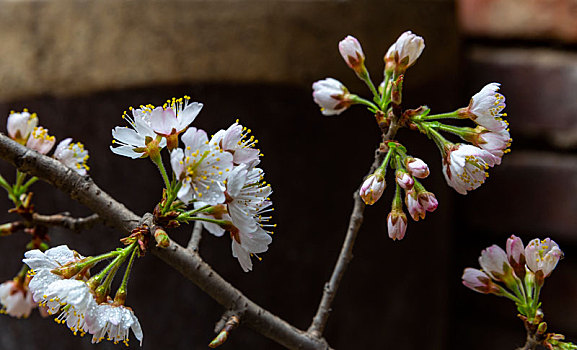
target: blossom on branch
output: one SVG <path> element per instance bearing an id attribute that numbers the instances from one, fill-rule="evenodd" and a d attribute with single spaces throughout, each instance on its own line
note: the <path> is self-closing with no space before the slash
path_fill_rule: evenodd
<path id="1" fill-rule="evenodd" d="M 71 143 L 72 139 L 68 138 L 62 141 L 58 144 L 54 153 L 54 158 L 58 160 L 62 163 L 68 167 L 72 169 L 81 175 L 86 175 L 89 168 L 87 164 L 87 160 L 89 159 L 88 151 L 85 149 L 83 144 L 79 142 L 75 143 Z"/>
<path id="2" fill-rule="evenodd" d="M 543 274 L 543 277 L 548 277 L 555 268 L 560 259 L 563 257 L 563 253 L 555 242 L 549 238 L 543 240 L 535 239 L 529 242 L 529 243 L 525 249 L 525 253 L 526 263 L 529 269 L 536 274 L 539 272 Z"/>

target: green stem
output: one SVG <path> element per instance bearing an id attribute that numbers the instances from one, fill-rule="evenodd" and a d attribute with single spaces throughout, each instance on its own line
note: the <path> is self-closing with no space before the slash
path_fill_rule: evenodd
<path id="1" fill-rule="evenodd" d="M 502 287 L 498 285 L 497 285 L 499 289 L 501 294 L 506 297 L 514 301 L 518 304 L 521 304 L 521 301 L 514 295 Z"/>
<path id="2" fill-rule="evenodd" d="M 125 271 L 121 285 L 117 291 L 117 295 L 122 294 L 126 295 L 127 291 L 127 286 L 130 274 L 131 269 L 137 252 L 137 249 L 133 249 L 131 256 Z"/>
<path id="3" fill-rule="evenodd" d="M 433 140 L 435 142 L 441 153 L 442 157 L 446 157 L 446 146 L 451 143 L 447 140 L 438 132 L 430 124 L 432 123 L 425 123 L 421 122 L 416 124 L 420 131 L 426 134 L 428 138 Z"/>
<path id="4" fill-rule="evenodd" d="M 356 95 L 351 94 L 349 97 L 354 103 L 363 104 L 369 107 L 374 112 L 378 111 L 379 109 L 379 107 L 373 103 Z"/>
<path id="5" fill-rule="evenodd" d="M 12 194 L 13 194 L 12 187 L 4 178 L 4 177 L 0 175 L 0 186 L 1 186 L 7 191 L 9 195 Z"/>
<path id="6" fill-rule="evenodd" d="M 36 178 L 35 176 L 31 178 L 22 186 L 22 192 L 26 192 L 29 186 L 30 186 L 39 180 L 37 176 Z"/>
<path id="7" fill-rule="evenodd" d="M 437 114 L 431 115 L 421 116 L 415 117 L 414 121 L 426 121 L 444 119 L 460 119 L 458 115 L 458 110 L 448 113 Z"/>
<path id="8" fill-rule="evenodd" d="M 225 225 L 229 223 L 230 223 L 230 221 L 224 220 L 220 220 L 207 218 L 199 217 L 191 217 L 186 219 L 189 220 L 202 221 L 214 223 L 220 225 Z M 178 220 L 178 217 L 177 218 Z"/>
<path id="9" fill-rule="evenodd" d="M 384 81 L 385 85 L 383 89 L 383 93 L 381 97 L 381 101 L 380 106 L 383 111 L 387 108 L 386 107 L 390 101 L 390 89 L 391 85 L 390 82 L 391 74 L 389 73 L 385 73 Z"/>
<path id="10" fill-rule="evenodd" d="M 16 177 L 16 183 L 14 186 L 14 193 L 18 198 L 21 193 L 20 188 L 23 182 L 26 177 L 26 174 L 17 170 Z"/>
<path id="11" fill-rule="evenodd" d="M 170 182 L 165 168 L 163 164 L 162 160 L 160 156 L 156 157 L 150 157 L 151 161 L 156 165 L 159 170 L 161 174 L 166 187 L 167 191 L 171 188 Z"/>
<path id="12" fill-rule="evenodd" d="M 182 181 L 178 181 L 171 186 L 168 192 L 169 192 L 164 206 L 162 209 L 161 214 L 163 215 L 167 213 L 171 208 L 172 203 L 174 202 L 180 189 L 182 185 Z"/>
<path id="13" fill-rule="evenodd" d="M 401 193 L 401 189 L 398 183 L 395 181 L 396 186 L 395 193 L 392 206 L 392 211 L 402 211 L 402 207 L 403 203 Z"/>
<path id="14" fill-rule="evenodd" d="M 390 160 L 390 159 L 395 151 L 396 147 L 392 146 L 389 146 L 389 149 L 380 167 L 378 168 L 385 174 L 386 174 L 387 166 Z"/>

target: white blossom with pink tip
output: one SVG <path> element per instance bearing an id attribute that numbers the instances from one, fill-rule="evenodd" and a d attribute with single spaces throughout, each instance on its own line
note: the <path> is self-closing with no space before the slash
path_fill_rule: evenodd
<path id="1" fill-rule="evenodd" d="M 497 163 L 497 158 L 489 152 L 474 146 L 465 144 L 458 144 L 449 150 L 447 155 L 443 160 L 443 173 L 449 186 L 453 187 L 458 193 L 465 195 L 469 191 L 476 189 L 482 184 L 488 176 L 487 169 L 493 166 Z"/>

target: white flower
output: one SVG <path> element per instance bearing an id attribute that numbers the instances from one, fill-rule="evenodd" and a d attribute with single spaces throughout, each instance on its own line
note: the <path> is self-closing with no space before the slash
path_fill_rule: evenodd
<path id="1" fill-rule="evenodd" d="M 51 150 L 55 143 L 55 137 L 48 135 L 48 130 L 42 127 L 35 127 L 31 134 L 26 143 L 26 147 L 30 148 L 42 154 L 47 154 Z"/>
<path id="2" fill-rule="evenodd" d="M 460 111 L 460 115 L 470 118 L 480 125 L 491 131 L 498 131 L 506 129 L 506 123 L 503 123 L 502 116 L 507 115 L 500 112 L 505 108 L 505 97 L 498 92 L 500 85 L 499 83 L 490 83 L 481 89 L 481 91 L 474 95 L 471 99 L 469 106 L 462 111 Z"/>
<path id="3" fill-rule="evenodd" d="M 321 108 L 322 115 L 338 115 L 348 108 L 353 102 L 350 98 L 349 92 L 345 86 L 337 80 L 332 78 L 326 78 L 326 79 L 313 83 L 313 99 Z"/>
<path id="4" fill-rule="evenodd" d="M 203 103 L 194 102 L 189 104 L 190 97 L 184 95 L 184 98 L 173 98 L 166 103 L 163 107 L 154 108 L 150 113 L 151 128 L 158 134 L 167 137 L 171 135 L 177 135 L 184 131 L 196 118 L 203 106 Z"/>
<path id="5" fill-rule="evenodd" d="M 229 153 L 222 150 L 216 142 L 209 142 L 206 133 L 191 126 L 182 136 L 182 140 L 186 146 L 184 150 L 177 148 L 171 152 L 171 166 L 176 177 L 183 182 L 182 186 L 177 195 L 184 203 L 188 203 L 194 199 L 205 202 L 211 205 L 218 204 L 224 202 L 224 186 L 223 182 L 227 177 L 233 166 L 232 162 L 233 156 Z"/>
<path id="6" fill-rule="evenodd" d="M 97 305 L 96 301 L 87 283 L 81 280 L 71 279 L 63 279 L 50 284 L 46 290 L 40 305 L 47 305 L 49 314 L 54 314 L 61 310 L 62 311 L 55 320 L 57 323 L 65 323 L 75 335 L 79 332 L 83 335 L 88 332 L 88 324 Z"/>
<path id="7" fill-rule="evenodd" d="M 66 245 L 62 245 L 46 250 L 44 253 L 37 249 L 25 252 L 23 262 L 27 264 L 30 268 L 29 274 L 33 276 L 29 284 L 29 288 L 33 295 L 33 299 L 37 302 L 42 299 L 49 285 L 56 281 L 61 280 L 62 277 L 50 271 L 61 267 L 71 262 L 80 260 L 84 258 L 76 252 L 71 250 Z"/>
<path id="8" fill-rule="evenodd" d="M 469 191 L 476 189 L 484 182 L 488 175 L 486 171 L 488 168 L 494 166 L 497 162 L 497 157 L 488 152 L 477 147 L 465 144 L 457 144 L 453 149 L 449 150 L 448 154 L 443 160 L 443 173 L 449 186 L 453 187 L 458 193 L 465 195 Z"/>
<path id="9" fill-rule="evenodd" d="M 112 135 L 114 139 L 111 143 L 121 145 L 118 147 L 110 147 L 112 152 L 123 156 L 129 157 L 134 159 L 147 156 L 147 144 L 155 139 L 157 135 L 151 127 L 150 114 L 154 106 L 148 106 L 141 106 L 141 109 L 137 109 L 129 108 L 132 112 L 133 116 L 131 117 L 125 112 L 122 117 L 130 124 L 131 128 L 123 127 L 115 127 L 112 131 Z M 158 146 L 161 149 L 166 146 L 166 140 L 162 139 Z"/>
<path id="10" fill-rule="evenodd" d="M 30 114 L 26 109 L 20 113 L 16 113 L 12 111 L 9 116 L 7 122 L 7 127 L 8 135 L 17 142 L 23 145 L 25 145 L 30 135 L 37 125 L 38 123 L 38 119 L 36 113 Z"/>
<path id="11" fill-rule="evenodd" d="M 130 308 L 123 306 L 117 306 L 109 303 L 105 303 L 97 306 L 94 310 L 91 318 L 89 322 L 89 332 L 93 334 L 92 343 L 98 343 L 106 338 L 115 343 L 122 342 L 128 346 L 129 336 L 129 330 L 131 329 L 135 336 L 140 342 L 141 347 L 142 345 L 143 333 L 138 319 Z"/>
<path id="12" fill-rule="evenodd" d="M 509 132 L 505 125 L 507 125 L 502 121 L 500 122 L 504 124 L 503 128 L 496 131 L 491 131 L 481 126 L 477 127 L 481 130 L 479 136 L 476 146 L 489 152 L 496 157 L 496 163 L 498 166 L 501 162 L 501 159 L 504 154 L 508 152 L 511 145 L 512 140 Z"/>
<path id="13" fill-rule="evenodd" d="M 86 175 L 89 168 L 87 164 L 87 161 L 89 157 L 88 152 L 80 142 L 76 143 L 71 143 L 72 139 L 68 138 L 58 144 L 54 153 L 54 158 L 58 160 L 66 166 L 72 169 L 81 175 Z"/>
<path id="14" fill-rule="evenodd" d="M 525 249 L 525 253 L 526 263 L 530 270 L 536 273 L 540 271 L 543 273 L 543 277 L 549 276 L 556 266 L 559 260 L 564 256 L 558 245 L 552 240 L 547 238 L 543 240 L 535 239 L 529 242 L 529 243 Z"/>
<path id="15" fill-rule="evenodd" d="M 0 313 L 5 313 L 13 317 L 21 318 L 25 318 L 29 316 L 31 312 L 37 305 L 32 299 L 32 294 L 25 286 L 12 280 L 0 284 L 0 302 L 2 306 Z"/>
<path id="16" fill-rule="evenodd" d="M 413 65 L 421 54 L 425 47 L 423 38 L 414 34 L 410 31 L 406 31 L 400 36 L 394 44 L 390 46 L 385 56 L 385 61 L 395 62 L 397 65 L 401 65 L 403 69 L 405 69 Z"/>
<path id="17" fill-rule="evenodd" d="M 216 142 L 220 147 L 222 149 L 233 154 L 233 160 L 234 164 L 249 163 L 259 159 L 260 150 L 252 148 L 258 141 L 253 136 L 247 137 L 251 130 L 239 124 L 238 120 L 226 130 L 221 130 L 214 135 L 211 140 L 211 143 Z"/>
<path id="18" fill-rule="evenodd" d="M 341 55 L 349 67 L 357 72 L 361 70 L 364 62 L 365 58 L 362 48 L 358 40 L 354 37 L 350 35 L 338 43 L 339 51 Z"/>
<path id="19" fill-rule="evenodd" d="M 270 185 L 265 185 L 261 181 L 263 177 L 263 171 L 258 168 L 252 168 L 245 163 L 233 169 L 227 181 L 227 207 L 233 223 L 236 229 L 231 232 L 232 242 L 232 250 L 233 256 L 237 258 L 241 266 L 245 272 L 252 270 L 252 266 L 251 255 L 265 252 L 272 241 L 272 237 L 263 228 L 263 226 L 272 226 L 265 224 L 271 217 L 263 217 L 262 214 L 273 210 L 267 208 L 273 204 L 267 198 L 272 192 Z"/>

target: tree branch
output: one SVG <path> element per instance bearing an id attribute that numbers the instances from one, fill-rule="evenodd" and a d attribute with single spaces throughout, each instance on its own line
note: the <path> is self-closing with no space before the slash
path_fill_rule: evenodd
<path id="1" fill-rule="evenodd" d="M 189 242 L 187 246 L 187 249 L 194 250 L 192 251 L 198 252 L 200 243 L 202 236 L 203 224 L 199 221 L 195 221 L 191 237 Z"/>
<path id="2" fill-rule="evenodd" d="M 196 252 L 187 249 L 171 241 L 168 249 L 151 248 L 152 253 L 180 272 L 215 300 L 227 309 L 244 310 L 242 317 L 243 323 L 269 338 L 290 349 L 329 349 L 327 342 L 321 338 L 314 338 L 264 309 L 249 299 L 214 271 Z M 81 176 L 56 160 L 33 151 L 0 134 L 0 158 L 4 159 L 22 171 L 46 181 L 89 208 L 100 216 L 105 224 L 116 228 L 124 232 L 128 233 L 139 224 L 141 218 L 135 214 L 98 187 L 89 176 Z"/>
<path id="3" fill-rule="evenodd" d="M 316 313 L 307 332 L 312 336 L 318 338 L 322 337 L 325 328 L 331 311 L 331 306 L 343 276 L 353 256 L 352 252 L 356 238 L 363 221 L 363 212 L 366 207 L 359 194 L 360 187 L 353 193 L 354 205 L 353 210 L 350 217 L 346 235 L 338 258 L 334 268 L 329 282 L 325 283 L 323 294 Z M 374 161 L 367 175 L 371 174 L 380 166 L 384 159 L 386 152 L 379 148 L 375 152 Z M 393 139 L 399 127 L 394 119 L 385 135 L 383 135 L 383 143 L 386 148 L 386 142 Z"/>
<path id="4" fill-rule="evenodd" d="M 47 226 L 60 226 L 76 232 L 79 232 L 90 228 L 100 221 L 98 214 L 93 214 L 87 217 L 81 218 L 75 218 L 70 216 L 66 214 L 42 215 L 37 213 L 32 213 L 32 220 L 34 223 L 41 224 Z"/>

